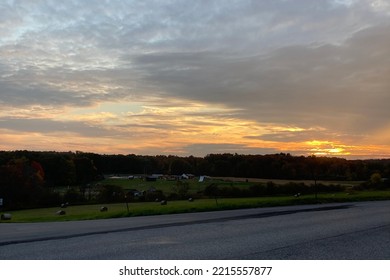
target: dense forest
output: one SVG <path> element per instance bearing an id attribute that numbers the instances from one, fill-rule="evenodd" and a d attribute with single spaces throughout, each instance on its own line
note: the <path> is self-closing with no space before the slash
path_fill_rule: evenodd
<path id="1" fill-rule="evenodd" d="M 156 174 L 176 175 L 187 174 L 230 177 L 301 180 L 335 180 L 339 181 L 350 180 L 368 181 L 374 173 L 382 179 L 390 177 L 390 159 L 366 160 L 349 160 L 331 157 L 299 156 L 293 156 L 289 154 L 251 155 L 229 154 L 211 154 L 204 157 L 155 156 L 129 155 L 107 155 L 79 152 L 45 152 L 23 151 L 1 151 L 0 156 L 0 198 L 6 197 L 8 203 L 13 203 L 14 208 L 38 205 L 42 206 L 51 205 L 59 201 L 58 195 L 51 191 L 53 187 L 62 186 L 78 186 L 81 190 L 91 182 L 103 179 L 105 174 Z"/>

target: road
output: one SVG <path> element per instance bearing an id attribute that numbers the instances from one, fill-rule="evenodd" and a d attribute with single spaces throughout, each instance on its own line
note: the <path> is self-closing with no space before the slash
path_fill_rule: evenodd
<path id="1" fill-rule="evenodd" d="M 336 204 L 296 206 L 199 213 L 183 214 L 88 221 L 49 223 L 34 223 L 20 224 L 6 223 L 0 224 L 0 259 L 20 260 L 25 259 L 86 259 L 90 260 L 101 259 L 105 260 L 114 259 L 165 259 L 169 260 L 176 259 L 190 260 L 195 259 L 256 259 L 283 260 L 290 259 L 301 260 L 312 259 L 319 260 L 358 259 L 363 260 L 390 259 L 390 201 Z"/>

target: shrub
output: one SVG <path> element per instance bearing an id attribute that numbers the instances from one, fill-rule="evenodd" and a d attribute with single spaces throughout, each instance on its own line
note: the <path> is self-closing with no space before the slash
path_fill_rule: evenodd
<path id="1" fill-rule="evenodd" d="M 69 188 L 65 193 L 63 197 L 63 200 L 69 202 L 73 204 L 78 203 L 86 201 L 85 200 L 84 196 L 75 188 Z"/>
<path id="2" fill-rule="evenodd" d="M 161 190 L 152 190 L 154 191 L 148 190 L 150 191 L 146 191 L 145 196 L 145 201 L 156 201 L 156 200 L 160 201 L 166 199 L 166 198 L 164 194 Z"/>
<path id="3" fill-rule="evenodd" d="M 120 202 L 124 201 L 125 198 L 123 188 L 119 186 L 113 185 L 102 185 L 99 189 L 97 197 L 97 200 L 102 203 L 109 203 Z"/>
<path id="4" fill-rule="evenodd" d="M 185 199 L 188 194 L 189 188 L 189 184 L 186 182 L 181 181 L 177 181 L 174 187 L 174 190 L 177 195 L 178 199 Z"/>

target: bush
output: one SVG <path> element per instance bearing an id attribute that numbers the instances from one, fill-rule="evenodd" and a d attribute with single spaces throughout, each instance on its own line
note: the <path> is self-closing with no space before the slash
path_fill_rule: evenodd
<path id="1" fill-rule="evenodd" d="M 260 184 L 253 185 L 248 188 L 241 188 L 233 186 L 229 186 L 221 187 L 214 183 L 206 187 L 204 191 L 204 195 L 211 197 L 255 197 L 264 196 L 287 195 L 294 195 L 300 193 L 301 195 L 314 193 L 315 191 L 320 192 L 340 192 L 345 190 L 345 187 L 340 185 L 331 185 L 317 184 L 316 186 L 312 185 L 305 185 L 304 183 L 292 182 L 287 183 L 279 185 L 274 183 L 270 181 L 265 184 L 258 183 Z"/>
<path id="2" fill-rule="evenodd" d="M 208 196 L 214 197 L 220 195 L 220 190 L 218 186 L 218 184 L 214 183 L 213 183 L 209 185 L 204 189 L 204 193 L 207 197 Z"/>
<path id="3" fill-rule="evenodd" d="M 147 191 L 145 194 L 145 201 L 156 201 L 156 200 L 160 201 L 166 199 L 165 195 L 164 194 L 161 190 L 154 190 L 152 191 Z"/>
<path id="4" fill-rule="evenodd" d="M 320 192 L 340 192 L 345 191 L 346 188 L 343 186 L 339 184 L 333 184 L 327 185 L 321 184 L 317 184 L 317 190 Z"/>
<path id="5" fill-rule="evenodd" d="M 49 207 L 54 206 L 60 204 L 61 200 L 61 198 L 60 194 L 53 191 L 49 189 L 44 189 L 42 192 L 39 205 L 36 206 L 43 207 Z"/>
<path id="6" fill-rule="evenodd" d="M 69 188 L 65 193 L 63 197 L 63 200 L 69 202 L 73 204 L 78 204 L 76 203 L 84 202 L 85 200 L 84 196 L 75 188 Z"/>
<path id="7" fill-rule="evenodd" d="M 175 186 L 174 187 L 175 194 L 177 194 L 178 199 L 185 199 L 188 194 L 189 188 L 189 184 L 186 182 L 181 181 L 177 181 Z"/>
<path id="8" fill-rule="evenodd" d="M 105 203 L 124 202 L 125 198 L 124 192 L 122 187 L 114 185 L 103 185 L 99 188 L 97 198 L 98 202 Z"/>

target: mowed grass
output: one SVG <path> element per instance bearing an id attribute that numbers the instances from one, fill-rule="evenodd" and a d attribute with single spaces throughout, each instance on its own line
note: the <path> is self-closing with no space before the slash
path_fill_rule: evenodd
<path id="1" fill-rule="evenodd" d="M 12 211 L 7 212 L 12 214 L 12 221 L 0 221 L 1 223 L 6 222 L 42 222 L 65 221 L 100 219 L 114 218 L 136 216 L 169 214 L 208 211 L 213 211 L 234 209 L 281 206 L 307 204 L 339 202 L 367 201 L 370 200 L 390 200 L 390 191 L 361 191 L 350 194 L 346 193 L 322 194 L 318 194 L 317 201 L 313 195 L 306 195 L 298 198 L 290 196 L 260 197 L 252 198 L 228 198 L 208 199 L 201 199 L 190 202 L 186 200 L 176 201 L 168 201 L 167 205 L 162 205 L 156 202 L 129 203 L 129 213 L 125 203 L 105 204 L 70 206 L 62 210 L 66 211 L 66 215 L 55 215 L 61 208 L 48 208 Z M 99 212 L 102 205 L 108 208 L 108 212 Z"/>

